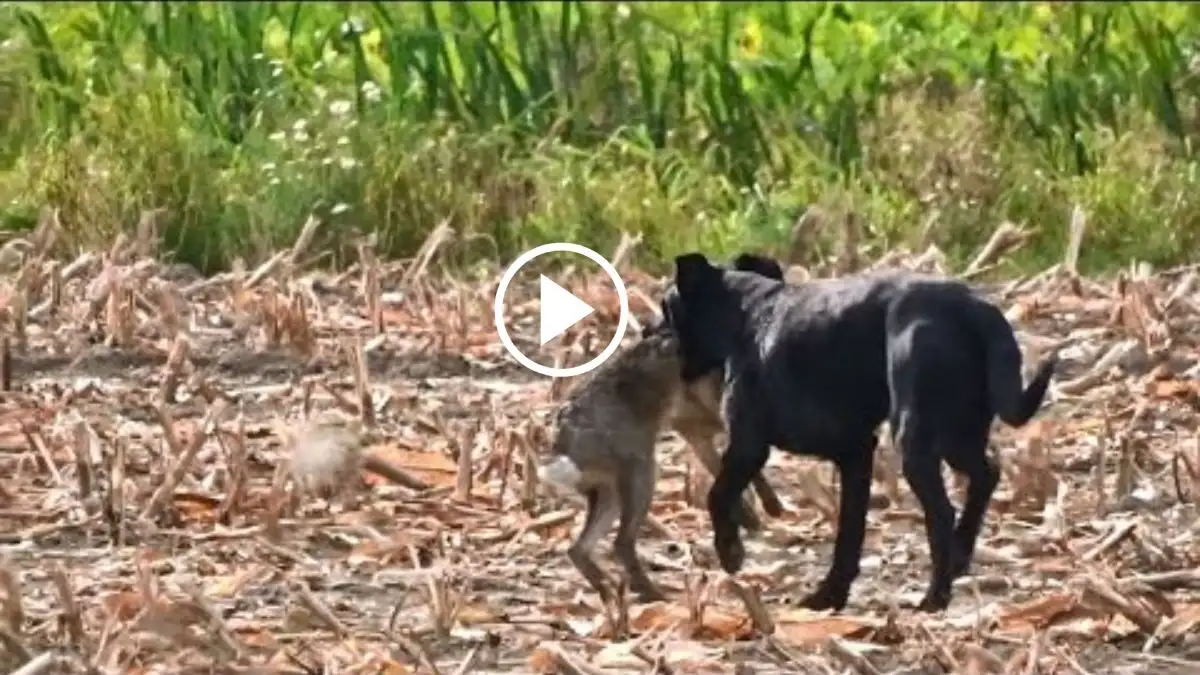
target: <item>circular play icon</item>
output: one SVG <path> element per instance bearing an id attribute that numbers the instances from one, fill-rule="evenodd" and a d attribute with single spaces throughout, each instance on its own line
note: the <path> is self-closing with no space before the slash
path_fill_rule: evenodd
<path id="1" fill-rule="evenodd" d="M 541 245 L 523 253 L 505 270 L 498 287 L 494 303 L 494 321 L 501 344 L 518 363 L 535 372 L 550 377 L 572 377 L 586 373 L 598 367 L 617 350 L 627 328 L 629 317 L 629 302 L 626 288 L 612 264 L 596 251 L 574 243 L 559 242 Z M 616 330 L 606 347 L 595 357 L 584 363 L 569 367 L 556 367 L 544 365 L 533 360 L 519 350 L 510 335 L 504 321 L 504 310 L 505 297 L 513 280 L 523 267 L 542 255 L 562 252 L 580 255 L 599 266 L 613 282 L 619 302 L 619 318 Z M 539 347 L 552 340 L 595 312 L 593 307 L 543 274 L 538 279 L 539 326 L 538 331 Z"/>

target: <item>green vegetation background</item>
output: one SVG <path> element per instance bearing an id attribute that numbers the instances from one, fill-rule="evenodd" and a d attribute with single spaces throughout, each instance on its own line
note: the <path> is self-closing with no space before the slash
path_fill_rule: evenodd
<path id="1" fill-rule="evenodd" d="M 1034 238 L 1007 263 L 1008 272 L 1044 266 L 1061 258 L 1072 204 L 1080 204 L 1090 220 L 1080 266 L 1090 272 L 1138 259 L 1162 266 L 1190 258 L 1200 235 L 1200 196 L 1194 145 L 1200 126 L 1200 3 L 584 3 L 580 2 L 236 3 L 95 3 L 4 3 L 0 16 L 0 227 L 26 229 L 44 204 L 58 207 L 74 246 L 94 246 L 135 225 L 142 210 L 165 206 L 165 240 L 178 258 L 209 270 L 256 259 L 293 240 L 311 210 L 331 222 L 321 233 L 336 262 L 351 257 L 356 234 L 377 229 L 382 255 L 410 256 L 433 228 L 444 221 L 462 235 L 458 260 L 507 258 L 532 244 L 567 239 L 609 251 L 624 231 L 645 233 L 639 263 L 652 266 L 687 248 L 725 254 L 740 248 L 782 248 L 796 214 L 810 203 L 860 215 L 874 249 L 936 245 L 961 262 L 1005 220 L 1033 228 Z M 840 233 L 832 226 L 820 243 L 833 246 Z"/>

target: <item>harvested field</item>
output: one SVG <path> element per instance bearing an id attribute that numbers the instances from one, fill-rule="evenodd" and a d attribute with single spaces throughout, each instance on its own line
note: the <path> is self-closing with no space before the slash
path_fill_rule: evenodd
<path id="1" fill-rule="evenodd" d="M 550 382 L 515 365 L 496 340 L 491 305 L 496 281 L 469 287 L 423 265 L 377 264 L 365 249 L 363 263 L 339 275 L 311 271 L 304 252 L 311 233 L 258 269 L 202 279 L 154 260 L 149 237 L 65 261 L 49 258 L 54 219 L 46 217 L 18 271 L 3 278 L 4 391 L 0 395 L 0 505 L 3 515 L 0 634 L 5 672 L 29 673 L 455 673 L 1195 673 L 1200 656 L 1199 419 L 1200 312 L 1193 269 L 1083 280 L 1060 268 L 990 288 L 1019 329 L 1028 362 L 1057 347 L 1064 361 L 1046 408 L 1027 428 L 994 436 L 1006 470 L 972 569 L 945 615 L 914 612 L 928 576 L 928 556 L 920 510 L 882 450 L 862 569 L 848 609 L 838 616 L 806 612 L 789 605 L 826 572 L 837 489 L 829 468 L 775 452 L 767 472 L 788 510 L 748 542 L 748 568 L 731 582 L 716 566 L 707 517 L 686 495 L 688 452 L 674 437 L 659 446 L 664 465 L 651 527 L 639 547 L 673 602 L 603 609 L 564 556 L 581 508 L 532 484 L 532 460 L 543 448 L 552 400 Z M 365 460 L 364 485 L 324 499 L 282 481 L 292 455 L 298 477 L 336 483 Z M 315 427 L 303 419 L 336 410 L 360 423 Z M 658 281 L 629 271 L 627 284 L 656 298 Z M 939 267 L 939 258 L 896 255 L 888 263 Z"/>

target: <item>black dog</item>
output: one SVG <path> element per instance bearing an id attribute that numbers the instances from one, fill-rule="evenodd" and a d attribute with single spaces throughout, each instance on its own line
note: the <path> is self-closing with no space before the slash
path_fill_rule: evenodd
<path id="1" fill-rule="evenodd" d="M 802 603 L 811 609 L 843 609 L 859 569 L 879 423 L 888 420 L 903 462 L 903 473 L 923 507 L 932 561 L 932 579 L 920 609 L 933 612 L 949 605 L 952 581 L 967 570 L 1000 471 L 986 453 L 993 416 L 1015 427 L 1025 424 L 1039 409 L 1057 361 L 1055 355 L 1042 362 L 1027 390 L 1022 388 L 1021 352 L 1004 314 L 958 281 L 897 272 L 788 285 L 775 276 L 746 271 L 758 266 L 779 268 L 774 261 L 743 254 L 731 270 L 713 266 L 702 254 L 694 253 L 676 257 L 675 285 L 662 301 L 665 321 L 678 336 L 683 357 L 682 376 L 689 381 L 723 366 L 726 370 L 724 409 L 729 443 L 707 501 L 722 568 L 733 574 L 745 561 L 736 512 L 741 493 L 767 461 L 771 446 L 833 460 L 841 476 L 839 523 L 832 565 L 824 581 Z M 968 496 L 958 523 L 939 471 L 942 460 L 969 478 Z"/>

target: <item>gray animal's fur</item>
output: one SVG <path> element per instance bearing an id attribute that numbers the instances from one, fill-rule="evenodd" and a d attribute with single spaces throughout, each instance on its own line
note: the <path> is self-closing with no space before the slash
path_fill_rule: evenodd
<path id="1" fill-rule="evenodd" d="M 629 575 L 630 588 L 644 602 L 665 598 L 648 576 L 636 553 L 636 535 L 648 516 L 657 475 L 655 444 L 659 430 L 671 416 L 681 392 L 680 365 L 676 342 L 670 333 L 647 336 L 596 369 L 589 379 L 573 390 L 555 416 L 555 436 L 550 458 L 538 471 L 542 480 L 563 491 L 575 491 L 586 497 L 587 509 L 584 526 L 567 553 L 570 559 L 606 603 L 611 597 L 606 577 L 590 555 L 598 542 L 619 516 L 620 520 L 613 552 Z"/>

